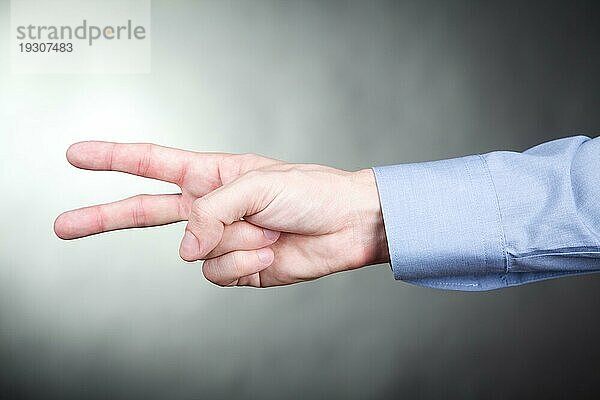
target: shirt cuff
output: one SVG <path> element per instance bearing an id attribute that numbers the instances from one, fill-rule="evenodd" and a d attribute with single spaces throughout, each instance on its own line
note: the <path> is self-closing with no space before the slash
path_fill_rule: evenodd
<path id="1" fill-rule="evenodd" d="M 396 279 L 438 288 L 468 290 L 480 290 L 506 286 L 507 261 L 501 217 L 495 189 L 485 161 L 481 156 L 470 156 L 454 159 L 430 162 L 379 167 L 373 168 L 379 192 L 392 269 Z"/>

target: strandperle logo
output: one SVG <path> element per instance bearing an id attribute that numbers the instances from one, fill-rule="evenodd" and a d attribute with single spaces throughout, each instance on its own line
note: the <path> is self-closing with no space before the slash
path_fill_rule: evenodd
<path id="1" fill-rule="evenodd" d="M 142 40 L 146 39 L 146 27 L 139 25 L 135 25 L 132 20 L 128 20 L 126 24 L 113 26 L 109 25 L 101 26 L 92 25 L 84 18 L 82 24 L 74 27 L 69 25 L 55 26 L 21 25 L 16 28 L 17 34 L 17 40 L 55 41 L 76 40 L 86 40 L 90 47 L 95 41 L 102 40 L 112 41 L 115 40 Z"/>
<path id="2" fill-rule="evenodd" d="M 10 53 L 13 73 L 19 74 L 56 73 L 66 74 L 149 73 L 151 69 L 151 44 L 152 40 L 151 17 L 151 0 L 10 0 Z"/>

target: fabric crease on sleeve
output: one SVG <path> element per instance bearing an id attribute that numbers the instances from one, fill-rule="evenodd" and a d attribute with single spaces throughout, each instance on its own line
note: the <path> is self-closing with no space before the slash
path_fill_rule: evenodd
<path id="1" fill-rule="evenodd" d="M 506 262 L 504 238 L 496 194 L 484 160 L 478 155 L 448 160 L 374 168 L 382 209 L 390 254 L 390 259 L 395 278 L 408 281 L 423 279 L 436 279 L 441 282 L 441 278 L 468 275 L 484 275 L 495 274 L 500 278 L 506 271 Z M 438 287 L 460 286 L 473 287 L 474 282 L 442 282 Z"/>
<path id="2" fill-rule="evenodd" d="M 495 289 L 565 276 L 586 274 L 600 271 L 600 184 L 600 138 L 591 139 L 582 135 L 544 143 L 522 153 L 502 151 L 447 160 L 379 167 L 374 168 L 388 242 L 391 266 L 396 279 L 423 286 L 444 289 L 477 291 Z"/>

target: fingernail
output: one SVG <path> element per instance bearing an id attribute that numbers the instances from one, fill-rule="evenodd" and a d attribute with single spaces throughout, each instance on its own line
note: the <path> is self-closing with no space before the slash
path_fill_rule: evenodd
<path id="1" fill-rule="evenodd" d="M 183 253 L 191 257 L 199 255 L 200 250 L 199 243 L 196 237 L 190 232 L 186 231 L 182 240 L 181 247 Z"/>
<path id="2" fill-rule="evenodd" d="M 280 232 L 270 230 L 266 229 L 263 229 L 264 236 L 270 241 L 274 241 L 278 239 L 280 235 Z"/>
<path id="3" fill-rule="evenodd" d="M 274 255 L 272 251 L 268 248 L 264 248 L 257 250 L 257 255 L 260 262 L 264 264 L 269 264 L 273 261 Z"/>

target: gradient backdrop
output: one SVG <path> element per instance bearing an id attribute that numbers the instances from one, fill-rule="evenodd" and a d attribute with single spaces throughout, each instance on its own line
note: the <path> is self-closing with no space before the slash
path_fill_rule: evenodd
<path id="1" fill-rule="evenodd" d="M 420 288 L 394 281 L 387 264 L 291 287 L 262 290 L 217 288 L 204 280 L 199 265 L 188 265 L 178 258 L 178 246 L 184 225 L 114 233 L 72 242 L 59 241 L 52 233 L 52 223 L 59 211 L 137 194 L 176 191 L 169 185 L 118 174 L 79 171 L 66 164 L 63 151 L 74 141 L 90 139 L 151 142 L 201 151 L 254 152 L 296 162 L 315 162 L 348 169 L 403 162 L 431 160 L 502 149 L 521 150 L 543 141 L 579 133 L 597 136 L 600 125 L 600 9 L 597 2 L 417 1 L 152 1 L 152 73 L 144 75 L 12 75 L 8 58 L 9 0 L 0 0 L 0 302 L 0 394 L 17 398 L 131 399 L 254 398 L 264 399 L 345 398 L 423 398 L 592 397 L 600 375 L 600 276 L 577 277 L 487 293 L 453 293 Z"/>

